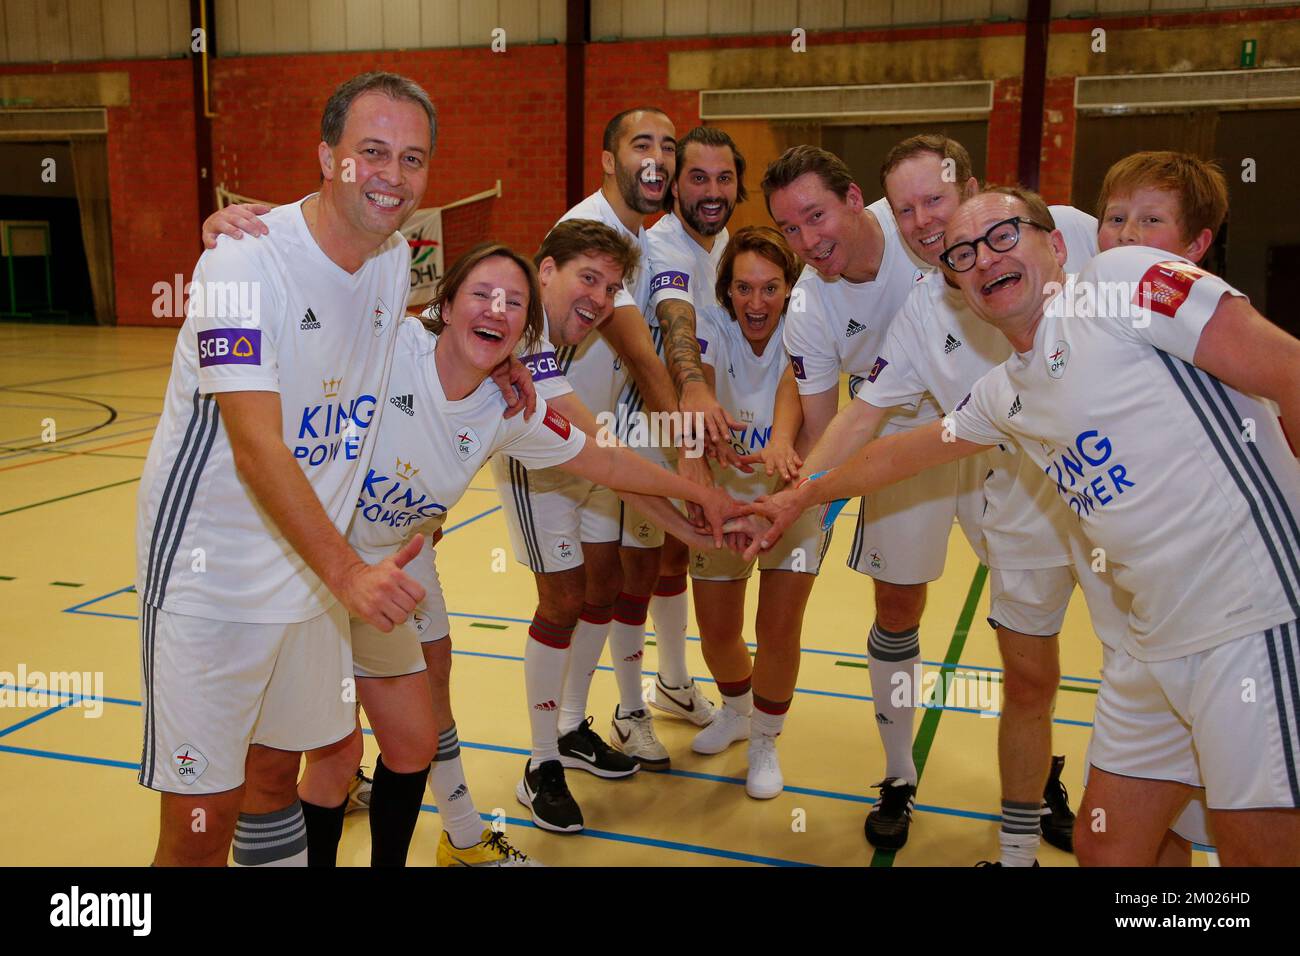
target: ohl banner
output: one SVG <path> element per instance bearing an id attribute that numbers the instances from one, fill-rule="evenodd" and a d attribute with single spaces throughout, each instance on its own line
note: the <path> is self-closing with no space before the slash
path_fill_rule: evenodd
<path id="1" fill-rule="evenodd" d="M 432 300 L 436 284 L 444 272 L 444 253 L 441 208 L 418 209 L 401 229 L 411 248 L 411 263 L 410 268 L 411 288 L 407 303 L 408 308 L 424 306 Z"/>

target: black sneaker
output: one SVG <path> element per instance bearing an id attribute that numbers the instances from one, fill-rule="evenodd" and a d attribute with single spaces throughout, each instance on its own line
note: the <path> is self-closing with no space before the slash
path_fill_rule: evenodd
<path id="1" fill-rule="evenodd" d="M 882 792 L 876 805 L 867 816 L 864 829 L 868 842 L 876 848 L 891 851 L 900 849 L 907 843 L 916 790 L 915 786 L 907 783 L 901 778 L 889 778 L 873 786 Z"/>
<path id="2" fill-rule="evenodd" d="M 580 769 L 606 779 L 624 778 L 635 773 L 641 768 L 636 759 L 610 747 L 604 740 L 591 729 L 593 718 L 589 715 L 582 724 L 559 738 L 558 747 L 561 755 L 560 762 L 566 768 Z"/>
<path id="3" fill-rule="evenodd" d="M 1076 817 L 1070 806 L 1068 794 L 1060 779 L 1065 762 L 1065 756 L 1053 756 L 1049 777 L 1044 790 L 1044 814 L 1041 819 L 1041 830 L 1044 841 L 1050 845 L 1066 852 L 1073 852 L 1073 830 Z"/>
<path id="4" fill-rule="evenodd" d="M 531 768 L 531 761 L 526 761 L 525 772 L 516 789 L 516 795 L 519 802 L 529 808 L 536 825 L 545 830 L 564 833 L 576 832 L 583 829 L 583 819 L 581 811 L 568 789 L 565 781 L 564 768 L 558 760 L 546 760 L 536 769 Z"/>
<path id="5" fill-rule="evenodd" d="M 1003 864 L 999 861 L 981 861 L 974 865 L 976 868 L 987 867 L 1003 868 Z M 1034 869 L 1041 867 L 1039 863 L 1036 859 L 1033 864 Z"/>

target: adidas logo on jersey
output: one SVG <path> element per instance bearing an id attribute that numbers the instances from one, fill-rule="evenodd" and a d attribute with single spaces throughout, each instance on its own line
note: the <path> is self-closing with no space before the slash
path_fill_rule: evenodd
<path id="1" fill-rule="evenodd" d="M 1019 395 L 1017 394 L 1008 412 L 1008 419 L 1012 418 L 1022 410 L 1022 403 Z"/>
<path id="2" fill-rule="evenodd" d="M 311 308 L 308 308 L 300 324 L 300 330 L 319 330 L 322 326 Z"/>
<path id="3" fill-rule="evenodd" d="M 955 338 L 952 334 L 947 334 L 946 341 L 944 347 L 945 354 L 950 354 L 958 348 L 962 346 L 963 342 Z"/>
<path id="4" fill-rule="evenodd" d="M 399 409 L 407 415 L 413 417 L 414 413 L 413 404 L 413 394 L 405 394 L 391 397 L 389 402 Z"/>
<path id="5" fill-rule="evenodd" d="M 862 331 L 866 330 L 866 326 L 858 322 L 854 319 L 851 318 L 846 329 L 846 338 L 854 336 Z"/>

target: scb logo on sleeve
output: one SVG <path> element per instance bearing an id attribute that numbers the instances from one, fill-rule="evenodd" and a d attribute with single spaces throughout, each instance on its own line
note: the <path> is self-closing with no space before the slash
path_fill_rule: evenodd
<path id="1" fill-rule="evenodd" d="M 220 328 L 200 331 L 197 337 L 199 364 L 200 368 L 221 365 L 237 364 L 260 365 L 261 329 Z"/>
<path id="2" fill-rule="evenodd" d="M 689 292 L 689 274 L 671 270 L 658 273 L 652 278 L 650 285 L 650 293 L 666 288 L 673 288 L 685 292 Z"/>

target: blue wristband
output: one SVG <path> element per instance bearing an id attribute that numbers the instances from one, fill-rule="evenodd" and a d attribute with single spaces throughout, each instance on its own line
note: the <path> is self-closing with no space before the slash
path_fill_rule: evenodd
<path id="1" fill-rule="evenodd" d="M 821 522 L 821 531 L 830 531 L 836 519 L 848 502 L 846 497 L 827 503 L 823 512 Z M 827 471 L 823 470 L 808 477 L 806 481 L 813 481 L 825 475 Z"/>

